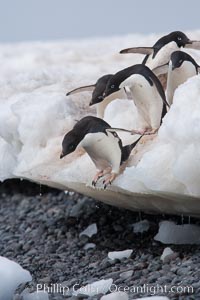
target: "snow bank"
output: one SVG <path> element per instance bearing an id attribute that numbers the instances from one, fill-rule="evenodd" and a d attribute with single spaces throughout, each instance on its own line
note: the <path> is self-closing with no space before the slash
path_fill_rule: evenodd
<path id="1" fill-rule="evenodd" d="M 77 120 L 86 115 L 95 113 L 95 109 L 88 106 L 91 96 L 90 91 L 66 97 L 66 92 L 74 88 L 96 82 L 97 78 L 107 73 L 115 72 L 123 68 L 142 61 L 143 55 L 118 55 L 119 50 L 130 46 L 151 45 L 157 40 L 159 36 L 128 35 L 128 36 L 91 40 L 39 43 L 25 43 L 0 46 L 0 61 L 1 65 L 0 80 L 0 180 L 16 177 L 23 178 L 64 189 L 72 189 L 108 203 L 129 208 L 135 210 L 144 210 L 171 213 L 181 213 L 195 215 L 200 215 L 200 113 L 200 76 L 195 76 L 179 87 L 175 93 L 174 102 L 159 131 L 158 136 L 153 139 L 148 137 L 143 144 L 138 145 L 137 153 L 133 152 L 127 167 L 123 174 L 119 176 L 107 191 L 101 190 L 101 183 L 96 190 L 91 187 L 91 180 L 95 173 L 95 167 L 87 155 L 80 151 L 75 152 L 62 160 L 59 159 L 61 144 L 64 134 L 69 131 Z M 105 112 L 105 120 L 112 125 L 131 129 L 137 126 L 137 114 L 132 101 L 126 100 L 116 100 L 109 104 Z M 190 54 L 200 63 L 200 51 L 190 50 Z M 122 133 L 124 143 L 132 142 L 135 137 Z M 186 33 L 193 39 L 200 39 L 200 31 Z"/>
<path id="2" fill-rule="evenodd" d="M 20 284 L 28 282 L 32 280 L 32 278 L 29 272 L 29 271 L 23 269 L 19 264 L 4 257 L 0 256 L 0 279 L 1 277 L 0 284 L 0 299 L 3 300 L 9 300 L 13 299 L 13 295 L 16 289 Z"/>

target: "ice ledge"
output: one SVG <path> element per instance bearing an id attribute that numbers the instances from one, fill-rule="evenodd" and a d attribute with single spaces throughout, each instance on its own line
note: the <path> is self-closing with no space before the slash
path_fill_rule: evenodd
<path id="1" fill-rule="evenodd" d="M 138 55 L 128 55 L 124 56 L 117 54 L 119 49 L 136 44 L 141 45 L 147 41 L 150 46 L 159 36 L 152 36 L 146 37 L 134 35 L 110 39 L 80 42 L 46 43 L 37 43 L 12 46 L 0 46 L 0 61 L 2 66 L 0 77 L 0 180 L 16 177 L 24 178 L 63 189 L 71 189 L 110 204 L 135 210 L 164 213 L 200 215 L 200 85 L 200 76 L 193 77 L 176 91 L 173 105 L 165 118 L 157 136 L 153 140 L 146 138 L 145 142 L 139 145 L 133 153 L 123 174 L 119 176 L 108 190 L 101 189 L 101 185 L 96 189 L 91 188 L 91 180 L 95 172 L 94 166 L 86 154 L 78 151 L 62 160 L 59 159 L 63 135 L 72 128 L 77 119 L 89 113 L 93 114 L 94 110 L 88 108 L 90 93 L 85 93 L 66 98 L 64 93 L 78 86 L 95 82 L 98 77 L 106 73 L 110 73 L 132 64 L 140 62 L 142 57 Z M 137 124 L 137 116 L 133 105 L 131 101 L 116 100 L 107 107 L 105 118 L 111 125 L 127 128 L 134 128 Z M 200 55 L 198 51 L 192 51 L 192 55 L 200 64 Z M 124 134 L 122 138 L 126 144 L 134 138 Z M 200 39 L 200 32 L 189 33 L 192 38 Z"/>

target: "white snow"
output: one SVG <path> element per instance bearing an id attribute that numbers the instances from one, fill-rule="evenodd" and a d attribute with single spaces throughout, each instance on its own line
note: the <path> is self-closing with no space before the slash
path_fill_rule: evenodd
<path id="1" fill-rule="evenodd" d="M 101 300 L 127 300 L 129 299 L 127 294 L 124 292 L 118 291 L 120 292 L 114 292 L 107 295 L 102 296 L 100 299 Z"/>
<path id="2" fill-rule="evenodd" d="M 41 42 L 0 45 L 0 166 L 0 180 L 16 177 L 28 179 L 64 189 L 74 189 L 85 194 L 114 205 L 118 205 L 137 210 L 145 210 L 169 213 L 190 213 L 194 215 L 200 214 L 200 116 L 200 76 L 196 76 L 190 79 L 176 90 L 173 103 L 170 110 L 166 116 L 157 136 L 152 140 L 144 137 L 145 142 L 137 146 L 137 154 L 133 151 L 128 165 L 123 174 L 119 176 L 107 191 L 91 188 L 91 181 L 96 171 L 94 165 L 87 155 L 77 151 L 60 161 L 61 144 L 64 134 L 71 129 L 77 120 L 86 115 L 95 113 L 95 109 L 88 106 L 91 96 L 90 91 L 66 97 L 65 94 L 72 89 L 84 85 L 93 83 L 102 75 L 115 72 L 123 68 L 142 61 L 143 56 L 134 54 L 120 55 L 119 50 L 132 46 L 152 45 L 161 35 L 151 35 L 147 36 L 133 35 L 101 39 L 74 41 L 41 43 Z M 138 116 L 132 101 L 128 100 L 116 100 L 109 104 L 105 112 L 105 118 L 111 125 L 129 129 L 136 128 L 138 124 Z M 124 143 L 132 142 L 136 137 L 120 133 Z M 184 50 L 193 55 L 200 64 L 200 51 L 190 50 Z M 200 39 L 200 31 L 186 33 L 191 39 Z"/>
<path id="3" fill-rule="evenodd" d="M 86 229 L 82 231 L 79 235 L 80 236 L 87 235 L 85 236 L 91 237 L 97 233 L 97 228 L 96 223 L 92 223 L 94 224 L 89 225 Z"/>
<path id="4" fill-rule="evenodd" d="M 133 224 L 133 229 L 134 233 L 141 233 L 145 232 L 149 230 L 150 225 L 148 220 L 143 220 L 141 221 L 140 221 L 136 223 Z"/>
<path id="5" fill-rule="evenodd" d="M 108 258 L 112 260 L 117 259 L 121 260 L 121 259 L 125 258 L 129 258 L 131 255 L 133 251 L 134 250 L 122 250 L 124 251 L 119 251 L 109 252 L 108 254 Z"/>
<path id="6" fill-rule="evenodd" d="M 177 255 L 170 247 L 166 247 L 163 251 L 163 252 L 160 259 L 165 263 L 166 262 L 168 262 L 176 257 Z"/>
<path id="7" fill-rule="evenodd" d="M 161 242 L 165 244 L 200 244 L 200 226 L 189 224 L 178 225 L 173 222 L 169 221 L 161 221 L 159 225 L 159 231 L 155 237 L 153 238 L 156 240 Z"/>
<path id="8" fill-rule="evenodd" d="M 73 296 L 74 294 L 76 296 L 80 294 L 83 295 L 87 295 L 91 297 L 96 295 L 99 294 L 106 294 L 109 290 L 113 282 L 113 279 L 109 278 L 111 279 L 103 280 L 96 281 L 92 283 L 82 287 L 79 289 L 73 292 Z"/>
<path id="9" fill-rule="evenodd" d="M 0 279 L 1 277 L 0 284 L 0 299 L 3 300 L 9 300 L 13 299 L 13 295 L 16 289 L 20 284 L 28 282 L 32 280 L 32 278 L 29 272 L 21 267 L 19 264 L 4 257 L 0 256 Z"/>

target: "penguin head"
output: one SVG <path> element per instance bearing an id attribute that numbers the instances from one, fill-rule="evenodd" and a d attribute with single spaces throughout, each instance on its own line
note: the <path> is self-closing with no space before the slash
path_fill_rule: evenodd
<path id="1" fill-rule="evenodd" d="M 192 42 L 183 32 L 179 31 L 175 31 L 170 33 L 169 34 L 162 37 L 155 43 L 153 47 L 154 49 L 154 58 L 156 54 L 162 47 L 171 42 L 175 42 L 179 48 L 182 47 L 186 47 L 184 46 L 191 47 Z"/>
<path id="2" fill-rule="evenodd" d="M 120 86 L 119 88 L 121 82 L 118 82 L 118 80 L 116 80 L 116 76 L 112 76 L 110 80 L 108 82 L 106 86 L 106 88 L 103 95 L 104 97 L 105 98 L 114 93 L 120 90 Z"/>
<path id="3" fill-rule="evenodd" d="M 172 71 L 176 69 L 181 67 L 184 62 L 187 61 L 191 62 L 195 67 L 197 67 L 197 63 L 195 61 L 190 55 L 185 52 L 181 51 L 176 51 L 171 54 L 171 57 Z"/>
<path id="4" fill-rule="evenodd" d="M 179 31 L 174 31 L 176 32 L 173 32 L 170 34 L 173 41 L 176 42 L 176 43 L 179 48 L 181 47 L 185 47 L 185 45 L 190 44 L 191 41 L 190 40 L 183 32 Z"/>
<path id="5" fill-rule="evenodd" d="M 168 38 L 170 38 L 174 41 L 175 41 L 178 47 L 183 47 L 195 49 L 200 49 L 200 41 L 196 40 L 190 40 L 183 32 L 179 31 L 177 31 L 170 33 L 168 36 Z"/>
<path id="6" fill-rule="evenodd" d="M 103 93 L 99 95 L 97 94 L 98 95 L 93 95 L 91 100 L 89 104 L 89 106 L 91 106 L 98 103 L 102 102 L 104 100 Z"/>
<path id="7" fill-rule="evenodd" d="M 185 59 L 184 56 L 184 52 L 180 51 L 176 51 L 172 53 L 171 57 L 172 71 L 180 67 L 181 67 L 181 66 Z"/>
<path id="8" fill-rule="evenodd" d="M 71 130 L 71 131 L 67 133 L 64 137 L 62 144 L 62 151 L 60 155 L 60 159 L 61 159 L 67 155 L 75 151 L 76 147 L 77 147 L 81 140 L 81 139 L 78 135 L 78 134 L 73 131 L 75 130 Z"/>
<path id="9" fill-rule="evenodd" d="M 92 94 L 92 98 L 89 105 L 91 106 L 98 103 L 102 102 L 104 100 L 104 96 L 103 95 L 106 88 L 108 82 L 113 75 L 112 74 L 108 74 L 103 76 L 98 79 L 95 85 L 95 88 Z"/>
<path id="10" fill-rule="evenodd" d="M 121 70 L 116 73 L 112 76 L 111 77 L 106 86 L 106 88 L 104 94 L 103 93 L 104 98 L 107 97 L 112 94 L 119 91 L 122 87 L 121 85 L 123 81 L 124 81 L 130 76 L 138 72 L 138 68 L 139 70 L 142 68 L 147 68 L 146 66 L 139 64 L 137 64 Z"/>

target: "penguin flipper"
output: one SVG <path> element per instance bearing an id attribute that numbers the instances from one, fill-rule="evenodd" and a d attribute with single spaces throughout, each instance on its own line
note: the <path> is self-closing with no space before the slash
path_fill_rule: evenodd
<path id="1" fill-rule="evenodd" d="M 166 64 L 164 64 L 157 67 L 152 70 L 155 75 L 158 76 L 164 74 L 166 74 L 168 71 L 168 67 L 169 67 L 168 63 Z"/>
<path id="2" fill-rule="evenodd" d="M 78 93 L 85 91 L 93 91 L 95 89 L 95 85 L 86 85 L 88 86 L 83 86 L 72 90 L 65 95 L 67 96 Z"/>
<path id="3" fill-rule="evenodd" d="M 128 48 L 124 49 L 119 52 L 121 54 L 134 53 L 148 55 L 152 54 L 154 50 L 152 47 L 131 47 L 133 48 Z"/>
<path id="4" fill-rule="evenodd" d="M 110 132 L 113 133 L 117 131 L 119 131 L 126 132 L 131 134 L 132 132 L 133 131 L 121 128 L 108 128 L 107 127 L 106 132 Z"/>

